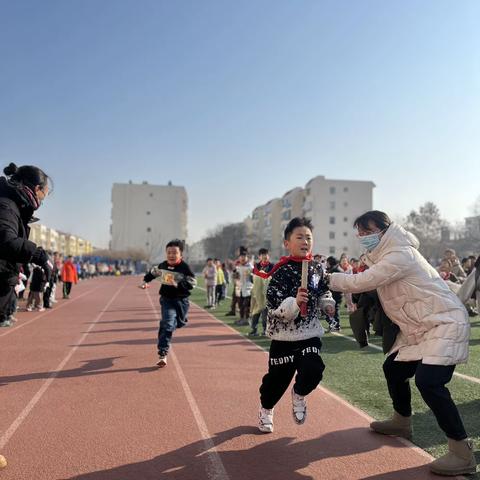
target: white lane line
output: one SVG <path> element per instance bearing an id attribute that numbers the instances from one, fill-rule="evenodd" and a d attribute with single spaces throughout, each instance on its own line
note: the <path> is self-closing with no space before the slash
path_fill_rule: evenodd
<path id="1" fill-rule="evenodd" d="M 0 334 L 0 337 L 2 337 L 12 333 L 38 319 L 43 317 L 48 314 L 52 313 L 61 309 L 66 305 L 70 305 L 85 296 L 94 291 L 98 289 L 98 285 L 96 287 L 85 292 L 80 295 L 69 301 L 65 301 L 64 303 L 42 313 L 27 321 L 22 321 L 22 323 L 13 327 L 6 329 L 6 331 Z"/>
<path id="2" fill-rule="evenodd" d="M 120 289 L 118 289 L 84 334 L 81 337 L 75 346 L 71 348 L 69 352 L 56 368 L 51 374 L 27 405 L 6 431 L 0 438 L 0 451 L 2 450 L 39 401 L 52 383 L 62 370 L 85 339 L 89 333 L 97 323 L 125 286 L 127 282 L 124 282 Z"/>
<path id="3" fill-rule="evenodd" d="M 452 374 L 464 380 L 479 384 L 480 384 L 480 379 L 476 377 L 470 376 L 456 372 Z M 346 339 L 353 342 L 356 342 L 355 338 L 351 337 L 347 335 L 335 332 L 330 332 L 334 335 L 345 338 Z M 383 352 L 382 348 L 374 344 L 368 343 L 367 347 Z"/>
<path id="4" fill-rule="evenodd" d="M 191 409 L 206 448 L 204 454 L 208 455 L 209 463 L 207 467 L 207 478 L 210 480 L 229 480 L 230 478 L 211 438 L 212 438 L 205 421 L 202 415 L 179 362 L 172 348 L 171 350 L 170 348 L 169 355 L 172 359 L 186 397 Z M 150 294 L 147 295 L 153 311 L 158 315 L 159 313 L 155 307 L 151 298 Z"/>
<path id="5" fill-rule="evenodd" d="M 356 414 L 370 422 L 376 420 L 363 411 L 351 404 L 328 389 L 322 386 L 318 386 L 317 389 L 325 393 L 349 409 L 356 413 Z M 223 322 L 212 314 L 203 309 L 196 304 L 194 305 L 206 313 L 225 327 L 229 329 L 249 342 L 259 349 L 259 350 L 268 355 L 268 351 L 258 345 L 250 339 L 246 337 L 229 325 Z M 430 454 L 408 440 L 401 437 L 394 437 L 398 441 L 419 454 L 430 460 L 435 459 Z M 339 336 L 343 336 L 340 333 Z"/>

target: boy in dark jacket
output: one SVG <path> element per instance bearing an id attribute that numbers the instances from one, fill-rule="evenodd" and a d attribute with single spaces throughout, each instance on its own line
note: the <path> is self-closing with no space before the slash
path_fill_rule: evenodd
<path id="1" fill-rule="evenodd" d="M 296 217 L 289 222 L 284 233 L 284 245 L 291 255 L 282 258 L 269 274 L 256 273 L 263 278 L 271 278 L 267 291 L 267 305 L 268 311 L 267 334 L 272 340 L 269 353 L 269 372 L 263 377 L 260 393 L 259 430 L 268 433 L 273 431 L 273 409 L 285 392 L 296 372 L 297 376 L 292 391 L 292 411 L 294 421 L 298 424 L 303 424 L 306 417 L 306 405 L 305 396 L 314 390 L 322 379 L 323 371 L 325 367 L 320 355 L 322 344 L 320 338 L 324 333 L 320 321 L 322 309 L 334 303 L 324 279 L 324 272 L 320 263 L 313 261 L 311 253 L 313 240 L 311 223 L 309 219 Z M 308 260 L 308 286 L 306 292 L 301 289 L 302 265 L 303 260 Z M 300 312 L 302 303 L 307 306 L 303 317 Z"/>
<path id="2" fill-rule="evenodd" d="M 166 246 L 166 254 L 167 260 L 161 263 L 156 267 L 152 268 L 144 277 L 144 282 L 141 287 L 145 287 L 146 284 L 156 278 L 160 280 L 162 284 L 159 291 L 160 297 L 161 313 L 161 317 L 158 335 L 158 351 L 159 359 L 156 365 L 161 368 L 167 366 L 167 356 L 172 337 L 175 330 L 186 325 L 189 306 L 189 302 L 188 298 L 196 283 L 195 276 L 186 262 L 182 258 L 183 250 L 184 246 L 183 241 L 176 239 L 169 242 Z"/>

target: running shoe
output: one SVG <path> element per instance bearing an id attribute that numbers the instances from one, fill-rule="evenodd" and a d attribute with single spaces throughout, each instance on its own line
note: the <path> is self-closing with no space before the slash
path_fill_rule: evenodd
<path id="1" fill-rule="evenodd" d="M 264 433 L 272 433 L 274 428 L 273 421 L 273 415 L 274 409 L 266 409 L 260 406 L 258 417 L 259 417 L 258 426 L 259 430 Z"/>
<path id="2" fill-rule="evenodd" d="M 292 393 L 292 412 L 294 421 L 299 425 L 303 424 L 306 420 L 307 408 L 306 404 L 305 397 L 297 394 L 292 386 L 291 395 Z"/>

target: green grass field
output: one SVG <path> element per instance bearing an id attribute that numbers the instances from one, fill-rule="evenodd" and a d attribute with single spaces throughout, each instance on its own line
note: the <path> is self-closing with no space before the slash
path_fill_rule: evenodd
<path id="1" fill-rule="evenodd" d="M 327 334 L 322 338 L 323 344 L 322 355 L 326 368 L 322 384 L 349 402 L 377 419 L 385 419 L 391 414 L 392 408 L 382 369 L 384 357 L 382 351 L 369 347 L 360 350 L 357 343 L 351 340 L 352 332 L 349 326 L 348 316 L 344 310 L 341 317 L 342 335 Z M 414 384 L 412 384 L 414 417 L 413 415 L 414 437 L 413 442 L 436 458 L 446 452 L 446 438 L 437 425 L 434 417 L 421 398 Z M 477 448 L 480 448 L 480 384 L 454 376 L 449 386 L 451 393 L 459 408 L 468 433 L 474 441 Z M 480 317 L 473 317 L 470 345 L 470 358 L 468 364 L 457 367 L 456 372 L 480 379 Z M 246 337 L 250 327 L 237 327 L 233 323 L 237 317 L 225 317 L 230 305 L 230 299 L 226 299 L 218 308 L 209 311 L 220 320 L 229 325 Z M 206 302 L 205 292 L 203 288 L 203 279 L 199 279 L 199 284 L 192 294 L 191 301 L 203 308 Z M 266 337 L 252 337 L 252 341 L 268 351 L 270 341 Z M 372 345 L 381 345 L 381 338 L 374 336 L 371 340 Z M 480 474 L 468 478 L 480 479 Z M 480 463 L 480 451 L 476 461 Z"/>

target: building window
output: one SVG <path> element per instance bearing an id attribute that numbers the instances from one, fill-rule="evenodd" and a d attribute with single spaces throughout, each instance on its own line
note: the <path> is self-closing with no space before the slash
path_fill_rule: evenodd
<path id="1" fill-rule="evenodd" d="M 329 232 L 329 239 L 335 239 L 335 232 Z"/>
<path id="2" fill-rule="evenodd" d="M 348 207 L 348 202 L 344 202 L 343 206 L 344 204 L 344 207 Z"/>
<path id="3" fill-rule="evenodd" d="M 148 247 L 150 245 L 149 242 L 146 242 L 145 246 L 146 245 Z"/>
<path id="4" fill-rule="evenodd" d="M 335 253 L 335 248 L 334 246 L 330 246 L 329 249 L 329 253 L 332 255 L 336 254 Z"/>
<path id="5" fill-rule="evenodd" d="M 332 225 L 335 224 L 335 217 L 330 217 L 329 219 L 329 223 Z"/>
<path id="6" fill-rule="evenodd" d="M 348 217 L 344 217 L 344 222 L 348 222 Z"/>
<path id="7" fill-rule="evenodd" d="M 347 237 L 348 235 L 347 231 L 346 233 L 345 231 L 343 234 L 344 237 Z"/>
<path id="8" fill-rule="evenodd" d="M 150 193 L 149 196 L 152 197 L 153 197 L 153 193 Z"/>
<path id="9" fill-rule="evenodd" d="M 150 215 L 151 213 L 152 212 L 148 211 L 147 210 L 146 215 Z"/>
<path id="10" fill-rule="evenodd" d="M 335 194 L 336 192 L 336 188 L 334 187 L 330 187 L 330 194 Z"/>
<path id="11" fill-rule="evenodd" d="M 348 187 L 344 187 L 343 191 L 346 192 L 350 191 L 349 190 L 349 188 Z"/>
<path id="12" fill-rule="evenodd" d="M 306 196 L 309 196 L 311 192 L 310 188 L 306 188 L 305 193 L 306 191 Z"/>
<path id="13" fill-rule="evenodd" d="M 348 251 L 348 247 L 343 247 L 343 251 L 346 252 Z"/>
<path id="14" fill-rule="evenodd" d="M 331 210 L 335 210 L 335 201 L 331 201 L 330 204 L 330 208 Z"/>
<path id="15" fill-rule="evenodd" d="M 147 232 L 151 232 L 151 227 L 147 227 L 146 231 L 147 229 Z"/>

